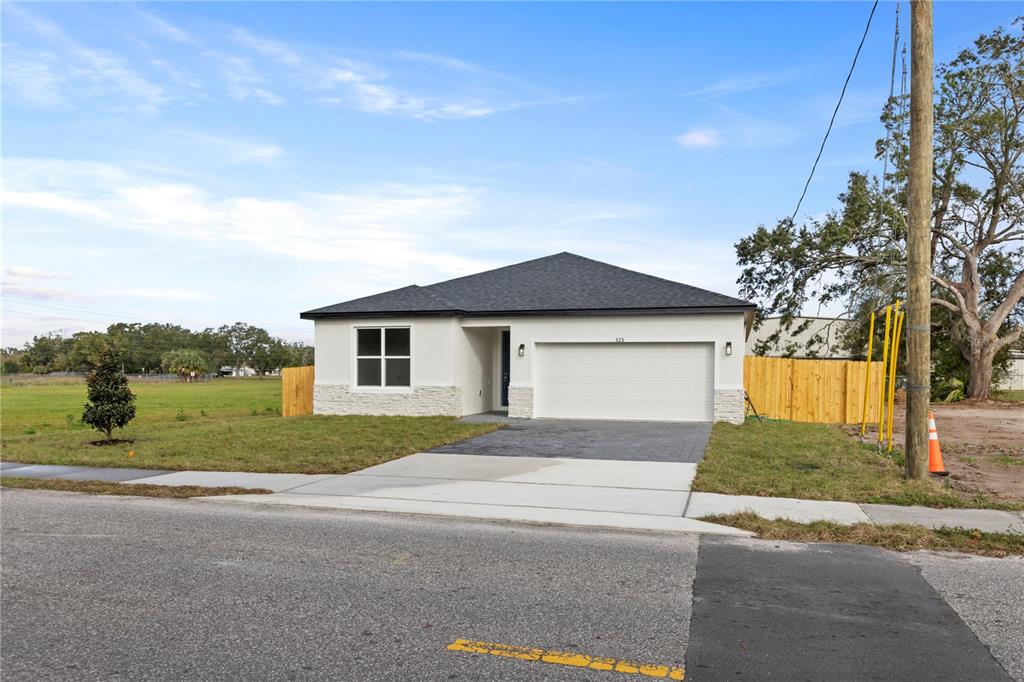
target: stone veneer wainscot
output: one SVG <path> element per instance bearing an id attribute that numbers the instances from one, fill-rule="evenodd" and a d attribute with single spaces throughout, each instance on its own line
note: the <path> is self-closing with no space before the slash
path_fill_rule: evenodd
<path id="1" fill-rule="evenodd" d="M 724 421 L 735 424 L 743 424 L 745 416 L 745 393 L 743 389 L 721 389 L 714 392 L 714 421 Z"/>
<path id="2" fill-rule="evenodd" d="M 408 390 L 393 391 L 387 390 L 353 390 L 349 385 L 316 383 L 314 387 L 314 414 L 346 415 L 353 414 L 394 416 L 434 416 L 438 415 L 453 416 L 461 414 L 461 388 L 454 386 L 416 386 Z"/>

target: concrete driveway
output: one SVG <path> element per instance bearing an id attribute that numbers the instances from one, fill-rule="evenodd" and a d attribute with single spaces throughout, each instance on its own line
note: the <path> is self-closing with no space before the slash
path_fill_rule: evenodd
<path id="1" fill-rule="evenodd" d="M 649 422 L 621 421 L 531 419 L 502 419 L 492 416 L 481 415 L 464 418 L 468 421 L 493 420 L 499 419 L 507 424 L 506 428 L 436 449 L 430 452 L 454 454 L 637 461 L 658 462 L 696 463 L 702 459 L 711 431 L 711 423 Z"/>

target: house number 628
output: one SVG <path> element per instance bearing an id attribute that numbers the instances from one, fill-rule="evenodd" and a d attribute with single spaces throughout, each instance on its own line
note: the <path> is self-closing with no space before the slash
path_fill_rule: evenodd
<path id="1" fill-rule="evenodd" d="M 616 343 L 623 343 L 624 341 L 624 337 L 616 337 L 615 340 Z"/>

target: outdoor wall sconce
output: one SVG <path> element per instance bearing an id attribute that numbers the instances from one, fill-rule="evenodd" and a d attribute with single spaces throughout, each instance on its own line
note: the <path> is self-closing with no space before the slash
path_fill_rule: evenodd
<path id="1" fill-rule="evenodd" d="M 732 354 L 732 343 L 730 342 L 726 342 L 725 347 L 725 355 L 727 356 L 731 356 Z"/>
<path id="2" fill-rule="evenodd" d="M 518 347 L 518 356 L 520 357 L 524 357 L 525 353 L 525 344 L 520 344 Z"/>

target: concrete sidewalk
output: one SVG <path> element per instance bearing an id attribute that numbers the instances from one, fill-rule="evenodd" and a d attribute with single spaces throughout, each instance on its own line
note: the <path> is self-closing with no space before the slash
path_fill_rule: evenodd
<path id="1" fill-rule="evenodd" d="M 799 522 L 828 521 L 837 523 L 914 524 L 933 528 L 958 527 L 993 532 L 1024 532 L 1024 514 L 988 509 L 947 509 L 715 494 L 690 491 L 697 464 L 674 462 L 638 462 L 540 457 L 515 457 L 430 453 L 419 453 L 346 475 L 319 475 L 189 471 L 169 472 L 139 469 L 116 469 L 3 463 L 1 475 L 124 482 L 130 484 L 228 486 L 271 489 L 275 494 L 210 497 L 209 501 L 405 513 L 582 526 L 737 535 L 751 535 L 737 529 L 701 521 L 705 516 L 751 511 L 769 519 L 787 519 Z"/>
<path id="2" fill-rule="evenodd" d="M 769 519 L 786 519 L 803 523 L 826 521 L 847 525 L 858 523 L 873 523 L 879 525 L 910 524 L 932 528 L 955 527 L 992 532 L 1009 532 L 1024 533 L 1024 513 L 987 509 L 940 509 L 918 506 L 906 506 L 766 497 L 725 495 L 710 493 L 692 492 L 684 515 L 693 518 L 750 511 Z"/>

